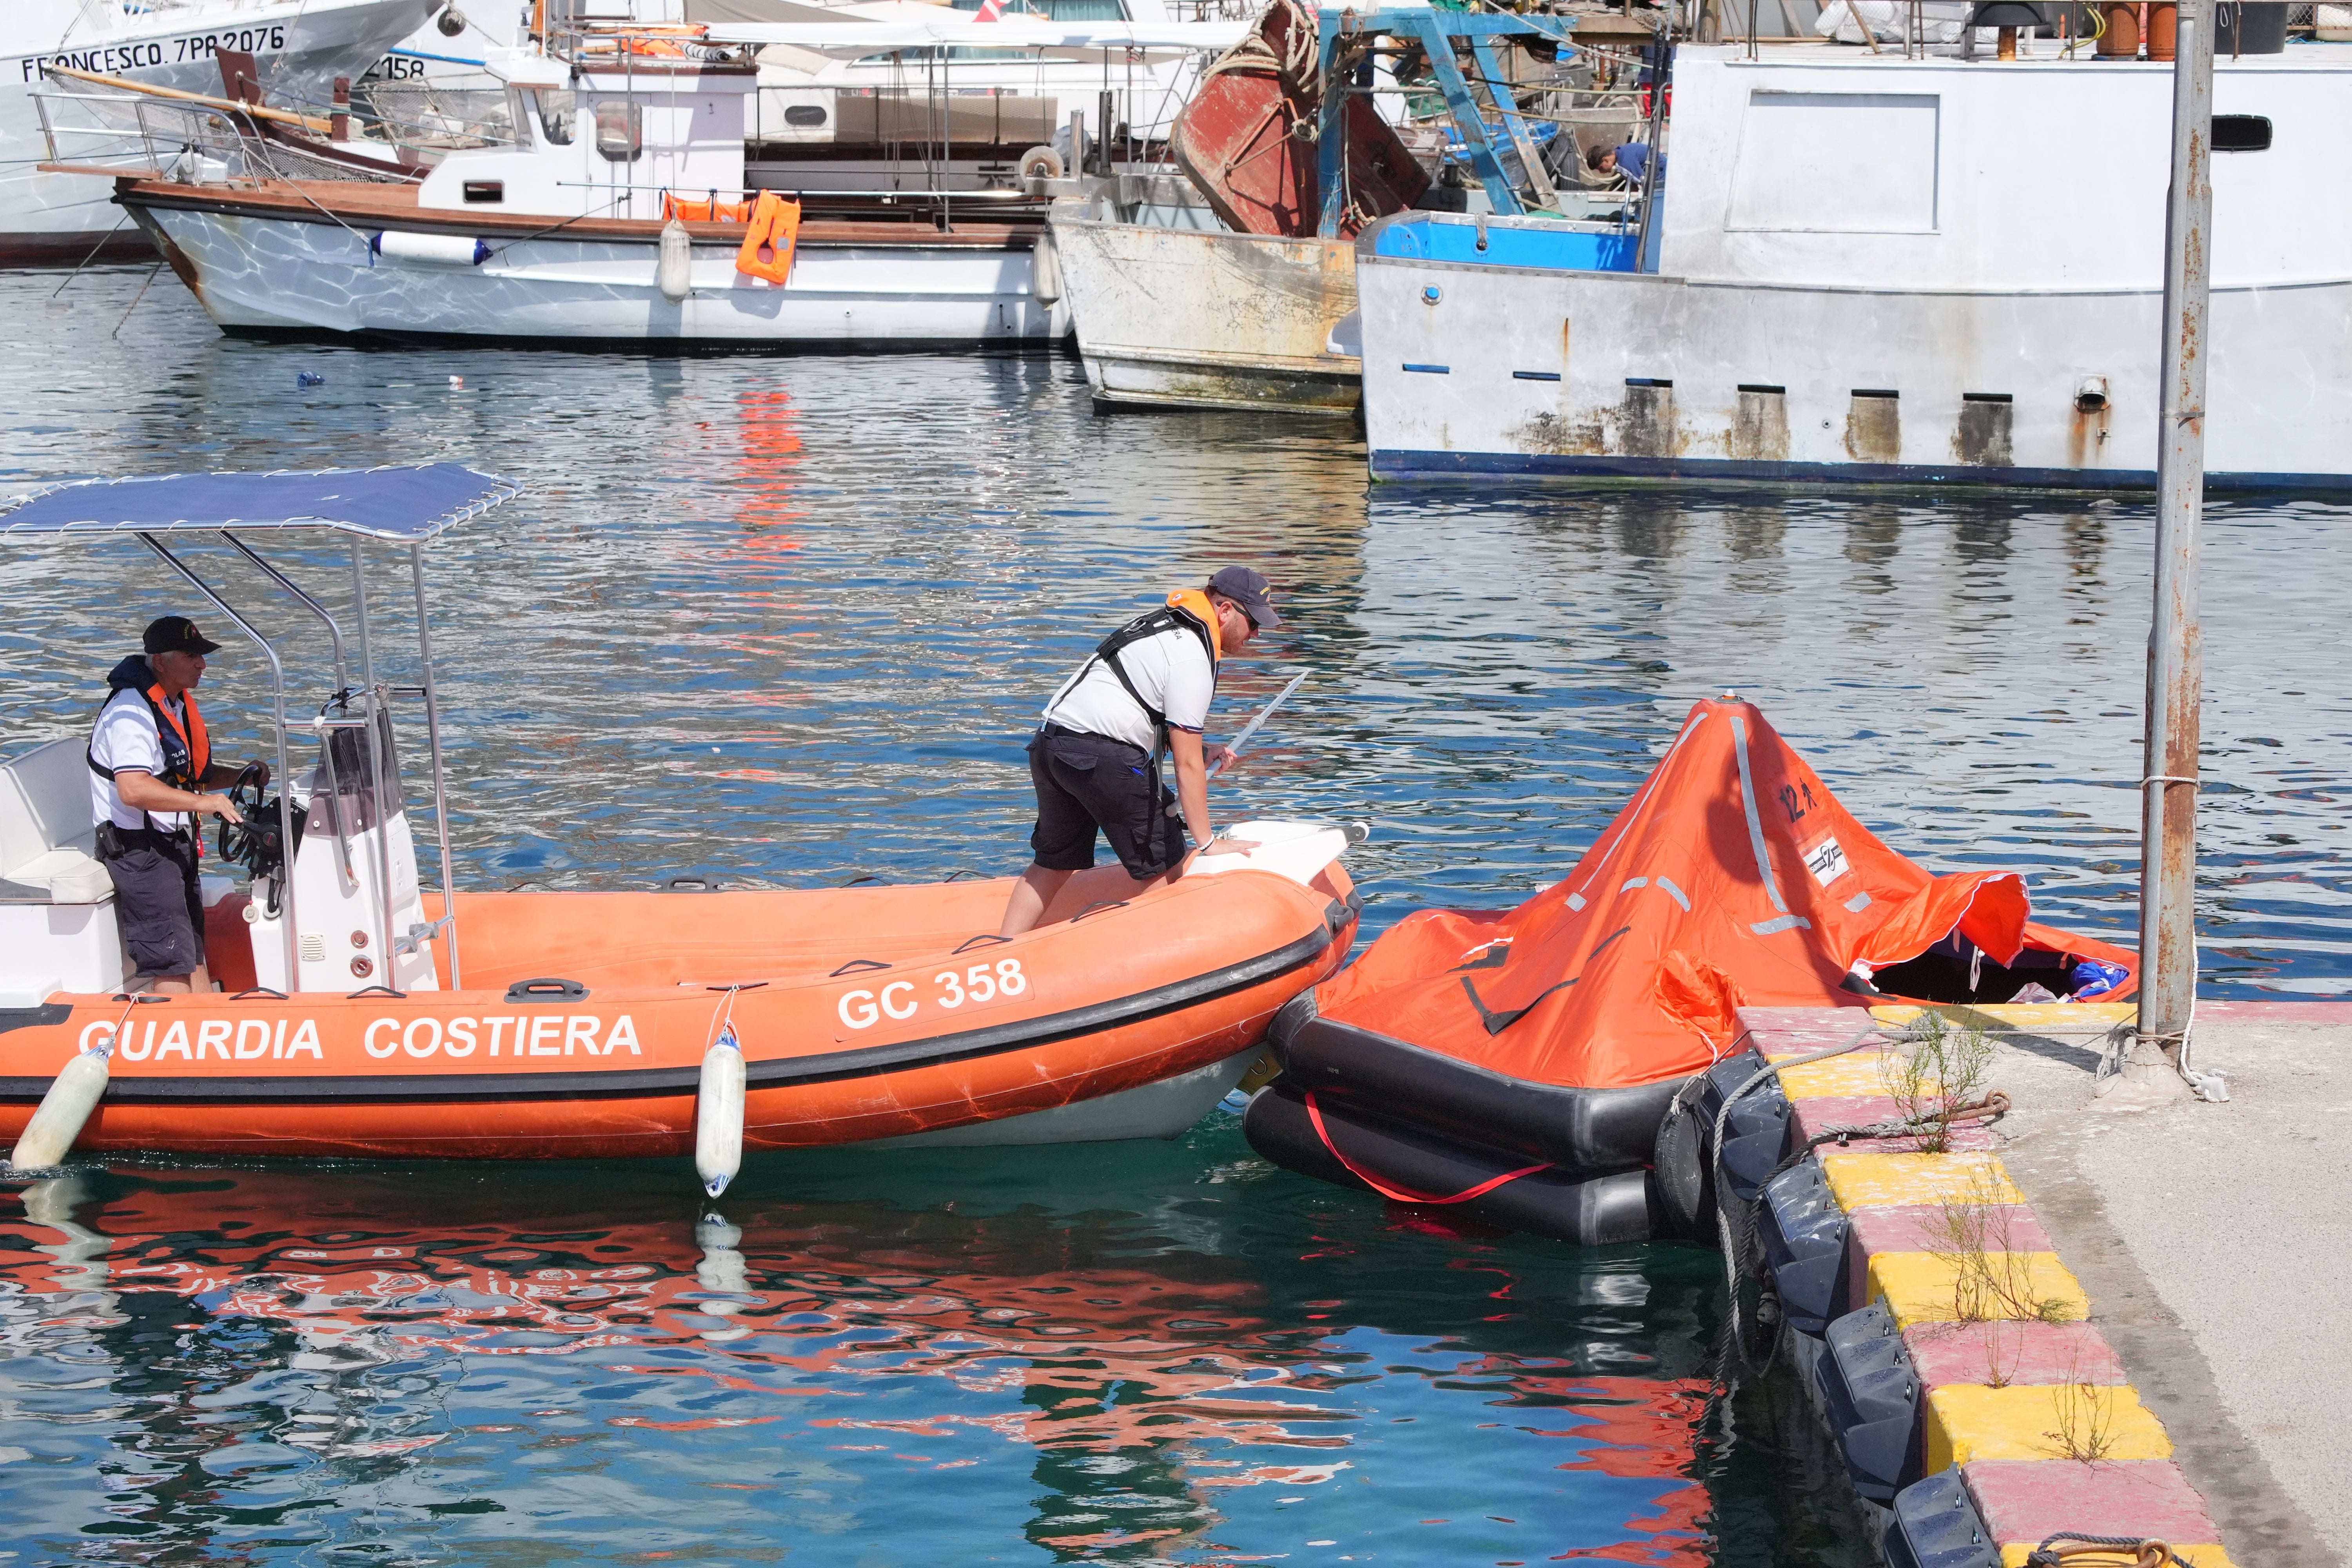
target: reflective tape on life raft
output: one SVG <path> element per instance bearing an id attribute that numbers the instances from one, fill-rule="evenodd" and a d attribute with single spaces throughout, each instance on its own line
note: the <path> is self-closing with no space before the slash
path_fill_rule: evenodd
<path id="1" fill-rule="evenodd" d="M 779 198 L 773 192 L 761 191 L 757 197 L 747 231 L 735 261 L 738 272 L 781 286 L 788 282 L 793 261 L 802 213 L 801 203 Z"/>
<path id="2" fill-rule="evenodd" d="M 1461 1193 L 1447 1196 L 1417 1194 L 1391 1186 L 1350 1160 L 1337 1145 L 1325 1125 L 1313 1090 L 1302 1096 L 1311 1124 L 1326 1149 L 1351 1173 L 1379 1194 L 1393 1201 L 1429 1205 L 1445 1205 L 1471 1201 L 1517 1179 L 1552 1168 L 1549 1162 L 1536 1163 L 1494 1176 Z"/>

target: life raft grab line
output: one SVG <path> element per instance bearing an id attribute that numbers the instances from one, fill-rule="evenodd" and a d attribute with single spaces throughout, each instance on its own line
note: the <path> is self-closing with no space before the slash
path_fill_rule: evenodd
<path id="1" fill-rule="evenodd" d="M 1394 1201 L 1423 1205 L 1450 1205 L 1473 1200 L 1521 1177 L 1552 1168 L 1551 1162 L 1535 1163 L 1492 1177 L 1463 1192 L 1448 1196 L 1419 1194 L 1389 1185 L 1379 1177 L 1358 1164 L 1340 1150 L 1324 1124 L 1313 1090 L 1307 1090 L 1304 1098 L 1310 1122 L 1323 1146 L 1348 1170 L 1381 1195 Z"/>
<path id="2" fill-rule="evenodd" d="M 1502 1011 L 1490 1010 L 1479 996 L 1469 975 L 1464 974 L 1461 981 L 1464 990 L 1490 1037 L 1517 1022 L 1551 995 L 1575 985 L 1582 977 L 1581 973 L 1559 982 L 1543 991 L 1524 1006 Z M 1630 924 L 1620 928 L 1594 946 L 1586 959 L 1587 965 L 1611 944 L 1633 930 Z M 1460 967 L 1500 967 L 1501 960 L 1490 964 L 1484 963 Z M 1505 949 L 1505 958 L 1508 956 L 1507 943 L 1490 944 Z"/>
<path id="3" fill-rule="evenodd" d="M 798 199 L 787 201 L 764 189 L 759 193 L 735 263 L 738 273 L 762 279 L 780 287 L 786 286 L 793 264 L 803 208 Z"/>

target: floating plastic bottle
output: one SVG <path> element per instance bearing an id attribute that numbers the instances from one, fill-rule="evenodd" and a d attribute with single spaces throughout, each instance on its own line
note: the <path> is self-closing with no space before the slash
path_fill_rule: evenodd
<path id="1" fill-rule="evenodd" d="M 307 388 L 323 385 L 326 379 L 322 374 L 313 373 L 305 371 L 297 373 L 297 388 Z"/>

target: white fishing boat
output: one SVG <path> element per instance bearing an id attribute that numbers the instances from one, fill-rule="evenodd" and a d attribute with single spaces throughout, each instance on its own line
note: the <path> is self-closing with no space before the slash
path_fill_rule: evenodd
<path id="1" fill-rule="evenodd" d="M 1529 18 L 1406 7 L 1357 11 L 1286 1 L 1268 8 L 1247 40 L 1218 60 L 1176 120 L 1169 146 L 1185 179 L 1127 176 L 1056 202 L 1050 216 L 1054 247 L 1090 386 L 1097 405 L 1275 409 L 1350 416 L 1360 400 L 1354 236 L 1364 224 L 1407 208 L 1473 200 L 1501 213 L 1578 201 L 1550 177 L 1573 141 L 1549 148 L 1558 122 L 1531 123 L 1510 89 L 1475 97 L 1455 54 L 1465 48 L 1483 81 L 1504 82 L 1530 58 L 1512 51 L 1531 43 L 1544 51 L 1543 80 L 1523 96 L 1550 100 L 1554 94 L 1570 18 Z M 1412 121 L 1392 71 L 1406 50 L 1417 51 L 1428 91 L 1423 114 Z M 1369 71 L 1375 90 L 1326 91 L 1332 80 L 1353 84 Z M 1464 183 L 1439 185 L 1438 169 Z"/>
<path id="2" fill-rule="evenodd" d="M 780 31 L 827 47 L 937 47 L 978 25 L 942 7 L 918 24 L 734 29 L 677 35 L 624 27 L 574 36 L 559 54 L 509 53 L 488 62 L 508 97 L 514 143 L 449 151 L 417 185 L 282 178 L 224 159 L 176 163 L 121 182 L 120 196 L 222 328 L 245 333 L 325 332 L 686 347 L 1044 348 L 1067 331 L 1067 317 L 1031 288 L 1045 203 L 1021 191 L 775 192 L 751 189 L 744 166 L 744 107 L 758 80 L 745 55 Z M 1007 19 L 991 36 L 1034 47 L 1089 47 L 1108 37 L 1141 49 L 1193 47 L 1181 26 L 1148 37 L 1129 24 L 1071 26 Z"/>
<path id="3" fill-rule="evenodd" d="M 1663 184 L 1654 261 L 1577 224 L 1416 213 L 1386 219 L 1358 241 L 1367 440 L 1375 478 L 1427 479 L 1493 474 L 2150 487 L 2157 459 L 2161 298 L 2173 69 L 2169 63 L 2064 57 L 2045 38 L 2013 58 L 1684 46 L 1675 58 L 1672 173 Z M 2218 61 L 2214 92 L 2207 480 L 2210 488 L 2352 487 L 2352 49 L 2308 47 Z"/>
<path id="4" fill-rule="evenodd" d="M 91 256 L 148 257 L 152 249 L 113 204 L 107 175 L 42 169 L 52 158 L 45 124 L 58 134 L 63 160 L 94 166 L 123 154 L 118 124 L 76 111 L 77 89 L 50 80 L 47 68 L 60 67 L 187 91 L 217 95 L 223 87 L 219 56 L 225 51 L 251 55 L 264 88 L 279 99 L 330 102 L 336 78 L 359 79 L 396 41 L 441 10 L 446 0 L 15 0 L 6 9 L 5 56 L 0 56 L 0 266 L 76 264 Z"/>
<path id="5" fill-rule="evenodd" d="M 1224 227 L 1214 210 L 1182 179 L 1128 175 L 1054 205 L 1052 243 L 1094 399 L 1103 405 L 1285 409 L 1345 416 L 1352 414 L 1359 401 L 1359 364 L 1347 327 L 1355 308 L 1354 253 L 1350 240 L 1235 233 Z"/>

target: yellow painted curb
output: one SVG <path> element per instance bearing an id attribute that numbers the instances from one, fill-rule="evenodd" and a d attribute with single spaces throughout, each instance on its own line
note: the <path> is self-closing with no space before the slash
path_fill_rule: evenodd
<path id="1" fill-rule="evenodd" d="M 2167 1542 L 2173 1553 L 2194 1568 L 2236 1568 L 2221 1545 L 2215 1543 L 2192 1543 Z M 2137 1558 L 2119 1548 L 2112 1557 L 2084 1556 L 2067 1560 L 2080 1568 L 2129 1568 Z M 2004 1542 L 2000 1548 L 2003 1568 L 2023 1568 L 2038 1542 Z"/>
<path id="2" fill-rule="evenodd" d="M 2135 1004 L 2042 1004 L 1951 1005 L 1928 1008 L 1914 1005 L 1876 1006 L 1869 1010 L 1874 1021 L 1893 1026 L 1907 1025 L 1925 1012 L 1936 1011 L 1965 1027 L 1972 1021 L 2008 1030 L 2086 1026 L 2108 1026 L 2135 1020 L 2138 1010 Z"/>
<path id="3" fill-rule="evenodd" d="M 1847 1055 L 1784 1069 L 1779 1077 L 1783 1092 L 1792 1100 L 1832 1098 L 1882 1097 L 1888 1095 L 1888 1080 L 1880 1068 L 1885 1053 L 1874 1051 L 1857 1051 Z M 1922 1082 L 1920 1091 L 1924 1097 L 1941 1094 L 1941 1085 L 1931 1079 Z"/>
<path id="4" fill-rule="evenodd" d="M 1845 1212 L 1865 1207 L 1933 1206 L 1945 1202 L 1979 1202 L 1990 1205 L 2021 1205 L 2026 1201 L 2010 1181 L 1999 1158 L 1985 1152 L 1939 1154 L 1823 1152 L 1820 1161 L 1832 1193 Z"/>
<path id="5" fill-rule="evenodd" d="M 1926 1391 L 1925 1468 L 1927 1474 L 1980 1460 L 2050 1460 L 2077 1457 L 2069 1451 L 2070 1439 L 2076 1452 L 2095 1452 L 2100 1458 L 2116 1461 L 2167 1459 L 2173 1448 L 2158 1420 L 2140 1404 L 2137 1390 L 2127 1385 L 2015 1385 L 2000 1388 L 1967 1384 L 1946 1384 Z"/>
<path id="6" fill-rule="evenodd" d="M 1971 1264 L 1964 1281 L 1961 1258 L 1926 1252 L 1889 1252 L 1871 1255 L 1867 1267 L 1865 1300 L 1885 1300 L 1899 1329 L 1963 1321 L 2082 1321 L 2090 1316 L 2090 1305 L 2081 1285 L 2053 1252 L 2011 1251 L 1980 1254 L 1981 1268 Z"/>

